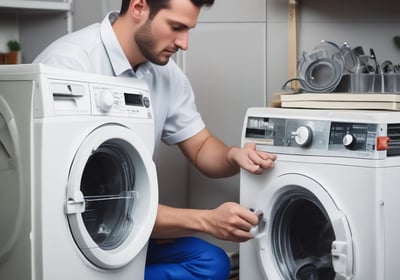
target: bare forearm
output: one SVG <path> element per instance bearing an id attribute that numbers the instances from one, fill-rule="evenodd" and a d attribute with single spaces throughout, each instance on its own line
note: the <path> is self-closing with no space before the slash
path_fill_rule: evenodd
<path id="1" fill-rule="evenodd" d="M 195 165 L 208 177 L 219 178 L 232 176 L 236 174 L 240 171 L 240 167 L 234 160 L 232 156 L 230 156 L 234 150 L 239 149 L 236 147 L 231 148 L 227 146 L 222 142 L 218 139 L 214 137 L 210 137 L 206 143 L 196 159 Z"/>
<path id="2" fill-rule="evenodd" d="M 232 176 L 239 172 L 240 167 L 254 174 L 261 174 L 265 169 L 273 168 L 276 156 L 262 151 L 257 151 L 255 143 L 246 143 L 242 148 L 236 147 L 229 147 L 221 141 L 209 133 L 208 129 L 204 129 L 194 136 L 180 143 L 179 146 L 188 159 L 206 176 L 215 178 Z"/>
<path id="3" fill-rule="evenodd" d="M 218 239 L 238 242 L 242 242 L 252 238 L 252 234 L 249 232 L 252 225 L 255 225 L 258 221 L 258 217 L 248 209 L 234 202 L 227 202 L 214 209 L 210 210 L 182 209 L 174 208 L 163 205 L 159 205 L 156 223 L 152 234 L 152 238 L 165 239 L 175 238 L 187 236 L 197 233 L 203 233 L 208 234 Z"/>
<path id="4" fill-rule="evenodd" d="M 208 210 L 185 209 L 175 208 L 159 204 L 157 218 L 152 234 L 152 238 L 174 238 L 188 236 L 200 232 L 204 232 L 205 229 L 203 219 L 207 214 Z"/>

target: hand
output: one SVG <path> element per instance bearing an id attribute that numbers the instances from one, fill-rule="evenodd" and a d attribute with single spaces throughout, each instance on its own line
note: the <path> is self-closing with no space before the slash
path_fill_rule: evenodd
<path id="1" fill-rule="evenodd" d="M 270 154 L 266 152 L 256 150 L 256 143 L 246 143 L 243 148 L 238 148 L 236 147 L 231 149 L 228 153 L 228 160 L 231 159 L 235 161 L 240 167 L 254 174 L 261 174 L 266 169 L 274 167 L 274 162 L 276 159 L 276 155 Z"/>
<path id="2" fill-rule="evenodd" d="M 205 228 L 205 232 L 213 236 L 218 239 L 239 242 L 243 242 L 253 238 L 254 236 L 249 230 L 259 222 L 259 217 L 247 208 L 244 207 L 237 203 L 231 202 L 227 202 L 210 211 L 205 218 L 206 223 Z"/>

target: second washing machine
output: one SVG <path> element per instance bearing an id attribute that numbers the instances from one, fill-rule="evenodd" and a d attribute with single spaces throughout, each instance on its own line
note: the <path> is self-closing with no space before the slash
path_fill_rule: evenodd
<path id="1" fill-rule="evenodd" d="M 158 190 L 156 170 L 152 158 L 154 146 L 154 122 L 152 108 L 147 84 L 140 80 L 109 77 L 57 69 L 40 65 L 0 66 L 0 278 L 24 280 L 60 280 L 75 279 L 96 280 L 117 279 L 122 280 L 143 279 L 147 245 L 155 220 L 158 206 Z"/>
<path id="2" fill-rule="evenodd" d="M 277 155 L 275 167 L 261 175 L 252 175 L 245 171 L 241 171 L 240 200 L 244 206 L 258 210 L 262 215 L 259 225 L 253 229 L 255 238 L 240 245 L 240 278 L 256 280 L 348 279 L 361 280 L 398 280 L 398 253 L 400 249 L 400 225 L 398 221 L 400 190 L 398 180 L 400 172 L 400 113 L 384 111 L 339 111 L 273 108 L 250 108 L 247 112 L 243 128 L 242 143 L 257 142 L 257 148 Z"/>

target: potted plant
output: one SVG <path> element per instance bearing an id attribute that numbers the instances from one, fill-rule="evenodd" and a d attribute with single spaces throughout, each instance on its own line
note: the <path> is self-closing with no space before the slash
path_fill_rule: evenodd
<path id="1" fill-rule="evenodd" d="M 21 49 L 19 42 L 16 40 L 11 40 L 7 42 L 7 44 L 9 51 L 7 55 L 7 63 L 10 64 L 15 64 L 19 63 L 19 53 Z"/>

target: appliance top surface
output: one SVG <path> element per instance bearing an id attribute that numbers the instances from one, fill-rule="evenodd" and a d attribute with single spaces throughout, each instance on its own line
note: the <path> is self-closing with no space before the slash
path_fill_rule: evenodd
<path id="1" fill-rule="evenodd" d="M 93 73 L 83 72 L 79 71 L 75 71 L 71 69 L 65 69 L 52 66 L 44 64 L 19 64 L 15 65 L 0 65 L 0 80 L 19 80 L 23 79 L 28 80 L 37 79 L 38 76 L 47 77 L 57 79 L 74 80 L 78 81 L 95 82 L 100 82 L 104 84 L 132 85 L 132 78 L 128 77 L 120 77 L 101 75 Z M 144 81 L 138 80 L 137 84 L 142 83 L 142 87 L 145 83 Z"/>

